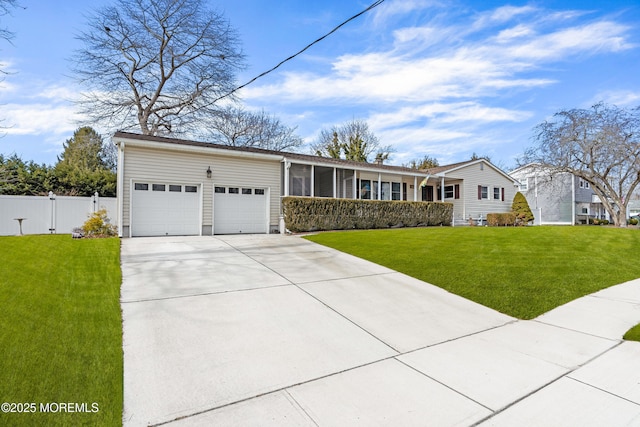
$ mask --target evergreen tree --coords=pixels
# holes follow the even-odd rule
[[[516,225],[526,225],[534,220],[534,216],[525,197],[521,192],[517,192],[513,200],[512,206],[512,210],[516,215]]]
[[[113,171],[113,162],[111,158],[110,151],[100,135],[90,127],[81,127],[75,131],[73,137],[64,143],[64,151],[58,158],[58,162],[55,167],[55,174],[58,181],[57,193],[70,195],[89,196],[96,192],[103,196],[114,197],[116,190],[116,177]]]

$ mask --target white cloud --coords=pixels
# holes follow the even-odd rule
[[[382,4],[375,9],[374,8],[373,21],[375,26],[379,25],[389,20],[390,18],[408,14],[434,7],[447,6],[440,1],[434,0],[394,0]]]
[[[577,56],[593,55],[600,52],[616,52],[634,47],[625,37],[630,27],[606,20],[544,31],[537,28],[538,18],[533,16],[529,24],[522,23],[506,29],[498,29],[480,38],[469,36],[463,43],[440,40],[439,46],[432,46],[431,37],[439,38],[443,34],[457,31],[461,24],[440,28],[429,25],[422,27],[405,27],[395,31],[393,46],[365,53],[343,55],[333,60],[331,72],[321,73],[310,71],[284,73],[281,81],[267,86],[249,87],[244,94],[248,98],[276,97],[291,102],[345,101],[359,104],[373,102],[419,102],[498,95],[502,89],[527,89],[546,86],[553,83],[554,79],[525,76],[521,73],[536,70],[553,61],[560,61]],[[530,7],[513,7],[509,6],[484,14],[485,26],[490,22],[505,22],[514,17],[529,14],[537,9]],[[414,7],[414,2],[408,2],[403,7]]]
[[[73,130],[78,126],[73,122],[78,119],[75,113],[72,105],[64,105],[33,103],[35,104],[8,104],[3,107],[3,115],[4,123],[7,127],[4,131],[9,135],[22,135],[63,134]]]
[[[603,102],[621,107],[634,108],[640,106],[640,92],[627,90],[610,90],[597,93],[584,107],[588,108],[599,102]]]

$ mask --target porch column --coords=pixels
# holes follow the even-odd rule
[[[417,198],[417,178],[418,177],[414,176],[414,191],[413,202],[418,201]]]
[[[315,197],[314,193],[315,181],[315,166],[313,165],[311,165],[311,176],[310,183],[311,181],[310,188],[310,197]]]
[[[353,191],[352,195],[353,199],[357,199],[357,170],[354,169],[353,172],[352,189]]]
[[[334,166],[333,171],[333,198],[337,198],[337,170]]]
[[[444,175],[441,179],[441,201],[444,202],[445,198],[445,180]]]
[[[289,170],[291,166],[291,163],[290,163],[285,160],[284,163],[284,195],[285,197],[289,196],[289,190],[290,192],[289,185]]]
[[[382,184],[381,177],[381,173],[379,173],[378,176],[378,200],[382,200],[382,194],[381,196],[382,191],[381,182]]]

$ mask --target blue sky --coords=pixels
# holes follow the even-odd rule
[[[600,100],[629,108],[640,105],[640,5],[637,0],[500,2],[490,1],[386,0],[381,6],[347,25],[291,62],[239,92],[246,108],[263,109],[279,117],[286,125],[298,127],[298,134],[311,144],[322,129],[354,119],[365,119],[383,144],[395,148],[390,163],[399,165],[428,154],[445,164],[469,159],[472,154],[489,155],[496,164],[508,169],[531,142],[532,128],[561,108],[588,107]],[[83,29],[87,12],[110,2],[106,0],[21,0],[26,7],[0,19],[0,25],[16,32],[12,45],[0,40],[0,62],[9,73],[0,84],[0,116],[5,134],[0,140],[0,154],[18,154],[24,159],[53,165],[65,142],[79,125],[93,125],[78,118],[72,101],[80,91],[70,76],[70,56],[81,43],[74,37]],[[239,85],[269,68],[373,2],[329,0],[318,2],[287,0],[272,2],[261,0],[211,0],[211,6],[223,12],[240,35],[249,68],[237,76]]]

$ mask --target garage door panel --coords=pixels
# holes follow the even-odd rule
[[[251,194],[243,193],[242,189],[238,188],[237,192],[229,192],[230,188],[234,191],[237,187],[219,187],[214,194],[214,234],[264,233],[267,233],[267,199],[264,188],[257,191],[262,193],[255,194],[257,189],[243,189],[247,192],[251,190]]]
[[[200,235],[200,206],[201,200],[198,186],[193,185],[189,186],[173,184],[145,184],[135,183],[132,199],[132,236],[193,235]],[[191,192],[184,191],[189,187]]]

